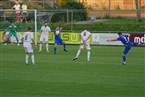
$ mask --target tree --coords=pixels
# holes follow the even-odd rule
[[[77,2],[73,0],[68,0],[62,5],[61,6],[62,9],[66,9],[70,11],[67,13],[69,13],[68,17],[69,15],[69,20],[72,20],[72,16],[73,18],[74,19],[78,21],[85,20],[87,19],[87,12],[85,6],[84,7],[83,3]],[[66,22],[66,19],[68,19],[66,13],[57,13],[59,14],[55,14],[52,18],[52,22],[55,22],[62,21]],[[82,10],[80,11],[78,13],[78,10]]]
[[[71,1],[71,2],[75,0],[57,0],[57,2],[58,6],[62,6],[65,2]]]
[[[68,9],[73,10],[71,9],[76,10],[82,10],[82,12],[79,12],[75,13],[74,11],[74,19],[77,20],[86,20],[87,16],[87,12],[85,7],[83,3],[78,2],[74,1],[69,1],[65,3],[63,4],[65,5],[62,5],[63,10],[64,9]]]

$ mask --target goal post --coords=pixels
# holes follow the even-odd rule
[[[35,33],[34,31],[35,39],[35,45],[37,45],[37,10],[33,11],[35,12]]]

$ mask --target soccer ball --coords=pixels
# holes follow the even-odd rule
[[[60,32],[61,31],[56,31],[56,35],[58,35]]]

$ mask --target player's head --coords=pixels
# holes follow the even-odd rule
[[[28,31],[30,31],[31,33],[32,29],[31,27],[30,27],[28,27]]]
[[[60,28],[61,27],[56,27],[56,30],[59,30]]]
[[[44,25],[47,26],[49,24],[46,22],[44,22]]]
[[[27,2],[23,2],[23,5],[27,4],[25,3]]]
[[[118,32],[118,35],[121,36],[123,34],[120,32]]]
[[[11,25],[14,25],[14,21],[11,21]]]
[[[15,1],[16,6],[18,3],[18,1]]]

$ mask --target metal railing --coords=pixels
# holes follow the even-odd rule
[[[41,25],[46,21],[48,21],[50,25],[55,23],[68,25],[69,30],[73,31],[74,30],[74,24],[84,24],[88,23],[101,22],[106,21],[106,19],[121,18],[133,18],[138,20],[136,13],[136,10],[85,10],[79,9],[81,10],[71,9],[73,10],[64,9],[56,10],[58,9],[50,10],[37,10],[37,12],[38,13],[34,14],[34,9],[32,12],[32,9],[29,9],[27,10],[28,14],[26,17],[29,19],[28,22],[33,22],[36,14],[37,21],[39,26],[40,23]],[[0,9],[0,22],[15,20],[15,10],[9,9],[5,9],[7,10]],[[144,19],[145,17],[145,10],[141,10],[140,12],[141,16],[141,19]],[[80,13],[87,13],[86,18],[87,19],[82,20],[83,17],[85,16]],[[55,18],[59,18],[58,19],[57,21],[53,21],[57,19]],[[20,17],[23,17],[21,14]]]

